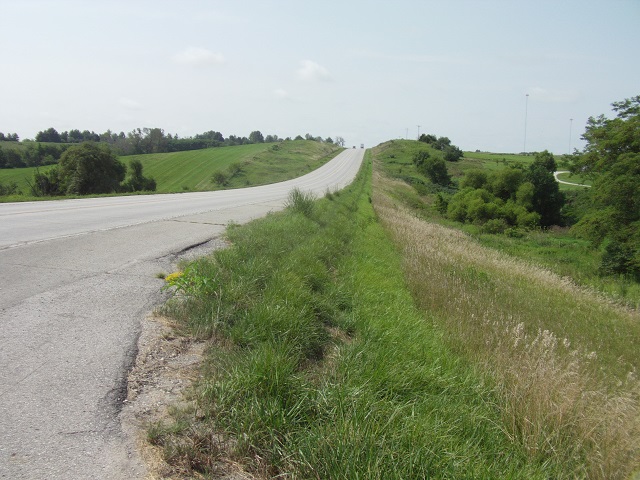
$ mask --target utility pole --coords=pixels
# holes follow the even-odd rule
[[[572,145],[571,140],[572,142],[572,126],[573,118],[570,118],[570,122],[569,137],[569,152],[567,153],[571,154],[571,149]]]
[[[524,140],[524,146],[523,151],[526,155],[526,148],[527,128],[527,121],[528,105],[528,101],[529,95],[527,92],[526,96],[525,111],[525,121]]]

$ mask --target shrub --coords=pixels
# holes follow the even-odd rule
[[[130,167],[131,175],[127,182],[123,186],[123,190],[128,192],[143,191],[156,191],[156,181],[152,178],[148,178],[143,175],[143,167],[140,160],[135,159],[130,162]]]
[[[496,234],[500,233],[504,233],[508,226],[506,221],[502,218],[495,218],[490,220],[489,220],[483,225],[482,230],[485,233]]]
[[[0,196],[9,195],[13,195],[20,194],[18,187],[16,182],[9,182],[5,184],[0,183]]]
[[[216,184],[220,186],[226,186],[228,183],[228,178],[226,174],[220,171],[216,171],[212,176],[212,181]]]
[[[126,173],[126,167],[106,145],[86,142],[78,146],[71,147],[62,154],[59,164],[59,176],[62,187],[68,194],[75,194],[84,195],[89,194],[110,193],[118,191]]]

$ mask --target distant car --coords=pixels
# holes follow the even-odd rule
[[[351,148],[355,149],[357,147],[355,145]]]
[[[364,144],[362,144],[361,143],[360,148],[364,148]]]

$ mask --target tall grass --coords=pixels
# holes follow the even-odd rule
[[[232,464],[258,478],[406,479],[411,478],[562,478],[563,466],[555,461],[528,460],[525,450],[511,439],[502,423],[498,399],[489,383],[445,344],[442,330],[416,309],[403,277],[401,260],[375,216],[370,203],[369,163],[357,181],[348,189],[316,203],[310,215],[291,209],[246,226],[232,228],[228,234],[233,247],[190,265],[176,281],[177,295],[164,311],[182,320],[186,331],[215,340],[201,380],[195,391],[196,410],[177,411],[174,423],[154,426],[149,433],[153,442],[164,447],[165,457],[179,471],[214,476]]]
[[[640,330],[638,315],[612,305],[594,293],[577,287],[570,281],[543,269],[481,246],[462,232],[417,219],[390,197],[394,191],[402,186],[379,175],[374,177],[374,203],[377,214],[402,251],[408,284],[418,304],[433,314],[436,322],[446,330],[449,345],[466,358],[481,366],[493,378],[500,401],[503,428],[512,440],[523,447],[530,459],[562,463],[566,476],[581,478],[625,478],[640,466],[640,412],[638,401],[640,390],[636,374],[640,360],[637,353]]]

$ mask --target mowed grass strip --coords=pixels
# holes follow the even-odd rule
[[[172,284],[178,292],[164,310],[181,324],[185,333],[211,339],[210,354],[194,392],[195,407],[176,409],[173,421],[151,426],[149,439],[160,446],[176,473],[195,472],[207,476],[223,475],[232,465],[259,478],[405,479],[410,478],[562,478],[563,466],[556,458],[531,458],[519,442],[513,442],[503,421],[494,387],[449,347],[434,318],[417,310],[405,282],[402,260],[375,216],[371,203],[371,163],[366,161],[361,174],[350,188],[330,194],[309,208],[309,198],[299,192],[291,197],[289,209],[228,232],[232,246],[188,265]]]

